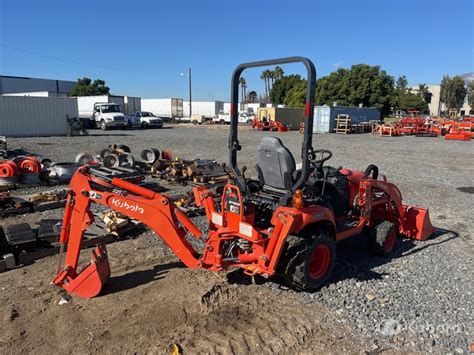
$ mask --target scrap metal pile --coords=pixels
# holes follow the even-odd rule
[[[88,153],[81,153],[76,158],[76,162],[80,164],[102,164],[105,168],[124,169],[133,169],[155,178],[163,179],[171,183],[177,183],[184,184],[191,183],[198,184],[207,183],[214,184],[225,183],[229,178],[229,173],[227,172],[226,165],[218,163],[214,160],[204,159],[187,160],[175,157],[170,150],[159,150],[155,148],[147,148],[140,153],[140,160],[135,157],[128,146],[119,144],[119,145],[114,144],[99,152],[95,157]]]

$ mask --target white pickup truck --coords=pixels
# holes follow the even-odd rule
[[[134,121],[138,123],[137,124],[143,128],[162,128],[163,126],[163,119],[159,117],[156,117],[153,113],[145,111],[137,111],[134,116]]]
[[[246,112],[244,111],[239,113],[238,120],[239,124],[250,124],[252,123],[255,116],[252,112]],[[230,124],[230,114],[228,113],[220,112],[217,117],[213,118],[213,122],[215,123],[222,124]]]

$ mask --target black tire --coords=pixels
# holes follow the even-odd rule
[[[197,120],[193,120],[192,123],[193,125],[197,125],[198,124]]]
[[[100,127],[103,131],[107,130],[107,126],[105,122],[105,120],[101,120],[100,123]]]
[[[395,224],[388,221],[384,221],[379,224],[368,231],[369,235],[368,236],[369,247],[372,252],[378,255],[384,256],[388,256],[395,248],[397,243],[398,235],[398,230]]]
[[[222,125],[225,125],[225,120],[221,120],[218,122]]]
[[[131,129],[132,128],[132,124],[130,120],[127,120],[127,124],[126,128],[129,129]]]
[[[146,122],[142,122],[141,125],[142,129],[147,129],[148,128],[148,124]]]
[[[309,233],[304,233],[300,236],[290,235],[286,238],[286,250],[282,254],[278,269],[280,275],[294,288],[298,290],[309,291],[314,291],[322,287],[330,278],[336,257],[335,248],[335,243],[326,229],[322,228],[321,229],[313,230]]]

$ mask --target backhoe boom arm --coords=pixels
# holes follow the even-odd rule
[[[62,248],[67,245],[67,250],[64,266],[59,265],[59,271],[52,283],[74,293],[71,289],[79,289],[78,295],[84,287],[77,287],[79,273],[77,269],[84,233],[94,220],[90,207],[92,202],[102,205],[128,216],[143,223],[153,230],[165,242],[188,268],[197,268],[201,266],[199,255],[185,238],[188,231],[196,238],[201,238],[201,233],[188,217],[179,210],[169,197],[123,180],[115,178],[109,183],[100,180],[91,175],[87,167],[81,167],[72,179],[69,190],[68,202],[66,206],[60,240]],[[79,274],[90,274],[87,283],[87,294],[99,292],[110,273],[105,247],[98,247],[93,252],[91,264]],[[91,188],[91,181],[110,189],[104,190]],[[96,278],[91,287],[91,278]],[[84,279],[80,282],[85,283]]]

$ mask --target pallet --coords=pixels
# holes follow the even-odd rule
[[[351,122],[349,115],[338,115],[338,116],[335,121],[336,121],[336,128],[334,128],[335,133],[338,134],[348,134],[352,132],[351,126],[350,122]]]

